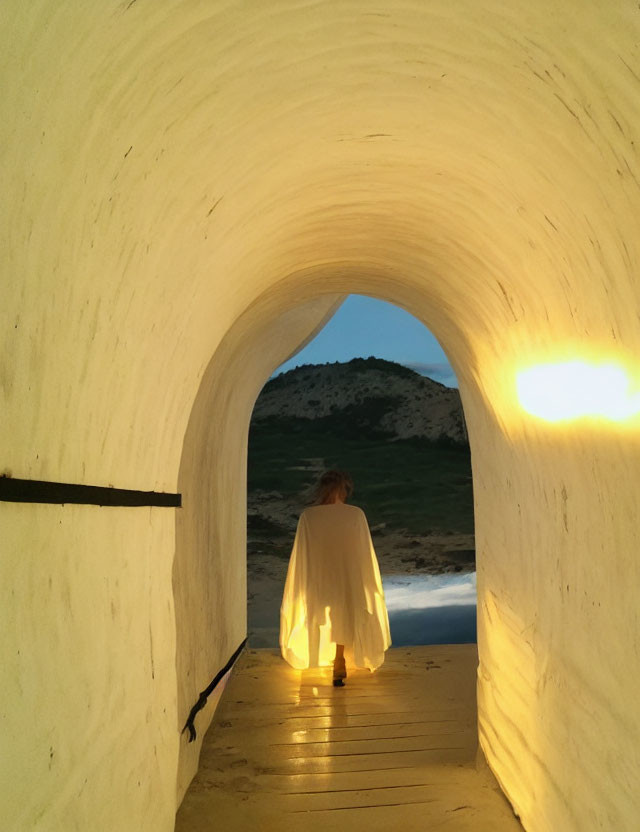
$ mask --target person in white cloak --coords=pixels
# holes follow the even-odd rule
[[[333,685],[342,686],[346,677],[345,648],[353,665],[375,671],[384,661],[384,653],[391,643],[388,617],[378,563],[365,514],[361,509],[345,502],[353,490],[352,480],[346,473],[332,470],[323,474],[317,487],[315,503],[304,510],[300,516],[288,568],[280,614],[280,647],[283,658],[295,669],[333,665]]]

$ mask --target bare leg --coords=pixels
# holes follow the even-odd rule
[[[336,644],[336,654],[333,665],[333,686],[343,686],[343,679],[346,678],[346,669],[344,657],[344,644]]]

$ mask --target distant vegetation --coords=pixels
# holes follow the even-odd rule
[[[301,419],[291,419],[281,424],[275,419],[254,423],[250,430],[248,488],[280,492],[286,499],[300,495],[300,501],[304,503],[304,492],[313,483],[308,471],[301,470],[309,459],[323,458],[327,468],[336,467],[349,471],[355,482],[355,492],[351,501],[364,509],[371,525],[386,523],[389,528],[405,528],[413,534],[427,534],[431,531],[473,532],[473,499],[469,447],[448,442],[436,442],[415,438],[391,441],[380,438],[349,436],[346,429],[343,434],[327,429],[326,423],[320,424]]]
[[[391,377],[393,376],[412,379],[418,375],[415,371],[394,362],[371,356],[367,358],[355,358],[348,362],[329,362],[317,365],[309,364],[300,366],[290,371],[281,373],[267,382],[262,392],[266,393],[289,386],[294,378],[300,374],[303,378],[307,375],[307,381],[311,378],[312,373],[322,367],[335,367],[353,374],[365,371],[377,370]]]

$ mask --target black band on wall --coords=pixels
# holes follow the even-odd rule
[[[148,492],[106,487],[20,479],[0,475],[0,501],[31,503],[70,504],[84,504],[104,506],[146,506],[181,507],[181,494],[148,491]]]

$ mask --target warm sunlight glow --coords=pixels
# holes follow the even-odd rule
[[[516,382],[519,401],[524,409],[531,414],[552,422],[583,417],[598,417],[617,421],[621,421],[640,414],[640,392],[631,393],[631,381],[623,368],[614,364],[595,364],[582,361],[572,361],[561,363],[540,365],[518,373]]]

